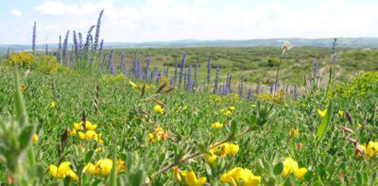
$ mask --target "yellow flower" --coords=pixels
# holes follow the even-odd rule
[[[117,159],[117,166],[116,171],[117,169],[117,174],[125,170],[126,168],[125,162],[119,159],[118,161]]]
[[[179,169],[176,165],[174,168],[174,172],[173,176],[176,181],[180,184],[182,183],[182,179],[180,174]]]
[[[94,131],[93,130],[89,130],[84,133],[82,132],[78,132],[78,135],[81,140],[92,140],[96,141],[101,144],[103,144],[103,142],[101,138],[102,134],[98,134]]]
[[[99,173],[99,171],[94,164],[90,163],[88,163],[83,169],[84,174],[87,170],[91,173],[90,174],[94,175]]]
[[[356,124],[358,125],[358,129],[361,129],[362,125],[360,124]]]
[[[216,161],[217,157],[216,155],[212,154],[211,155],[207,154],[206,153],[205,159],[206,157],[206,161],[210,164],[212,164]]]
[[[39,138],[37,134],[34,134],[32,138],[32,142],[33,144],[37,144]]]
[[[340,115],[344,114],[343,113],[343,111],[339,110],[338,113]]]
[[[52,109],[56,109],[55,108],[57,104],[55,101],[52,101],[50,105],[51,110]]]
[[[109,159],[101,159],[103,160],[99,160],[96,164],[96,168],[99,168],[99,174],[102,176],[107,176],[110,172],[112,168],[113,164],[113,161]]]
[[[228,109],[231,111],[235,111],[235,107],[233,106],[232,106]]]
[[[243,182],[243,186],[245,185],[248,186],[253,186],[258,185],[261,180],[261,178],[262,177],[253,175],[253,173],[248,169],[244,169],[240,167],[236,167],[231,170],[230,171],[223,174],[220,179],[222,183],[228,183],[234,186],[237,186],[240,181],[242,180]]]
[[[74,127],[73,129],[67,128],[67,129],[69,136],[75,136],[76,134],[76,130]]]
[[[71,168],[71,162],[64,162],[60,164],[59,167],[57,167],[54,165],[50,165],[49,170],[51,174],[54,178],[63,179],[67,176],[71,178],[71,180],[76,181],[78,180],[78,176],[76,174]]]
[[[294,129],[290,131],[290,135],[292,135],[294,137],[298,138],[299,136],[299,129]]]
[[[88,130],[95,130],[97,127],[97,125],[95,124],[90,123],[92,122],[86,121],[85,125],[85,129]],[[83,122],[82,121],[78,123],[74,123],[74,128],[77,130],[84,130],[83,126]]]
[[[305,168],[300,168],[298,167],[298,163],[294,160],[290,158],[285,158],[284,165],[284,169],[282,173],[283,176],[285,177],[291,174],[292,173],[294,173],[294,176],[297,178],[301,178],[307,173],[307,169]]]
[[[366,159],[370,160],[372,158],[376,155],[378,155],[378,142],[374,142],[370,141],[368,145],[364,144],[365,145],[359,145],[359,146],[363,151],[365,153]]]
[[[161,113],[159,114],[164,114],[164,109],[159,105],[155,105],[154,108],[155,111]]]
[[[212,128],[218,129],[223,127],[223,124],[222,124],[218,122],[212,124]]]
[[[190,172],[184,171],[180,173],[182,174],[180,175],[184,176],[185,183],[189,186],[201,186],[205,184],[207,179],[206,177],[197,178],[197,177],[193,171],[188,171]]]
[[[325,116],[327,113],[327,109],[323,110],[323,111],[319,109],[318,108],[318,113],[321,117],[325,117]]]
[[[129,79],[129,83],[132,87],[136,88],[134,87],[137,87],[137,85],[131,81]]]
[[[223,151],[227,154],[236,155],[236,154],[239,150],[239,145],[237,145],[229,143],[226,143],[221,146],[221,147]]]

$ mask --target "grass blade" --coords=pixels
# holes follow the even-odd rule
[[[323,140],[322,139],[330,122],[332,117],[333,107],[332,101],[331,99],[328,107],[327,112],[320,125],[317,131],[317,141]]]

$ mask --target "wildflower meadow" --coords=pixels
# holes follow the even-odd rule
[[[58,49],[37,49],[38,24],[34,22],[31,50],[18,52],[10,50],[0,57],[0,185],[131,185],[135,186],[150,185],[185,185],[189,186],[212,185],[248,186],[263,185],[378,185],[378,71],[371,69],[347,76],[348,71],[340,64],[341,57],[337,39],[330,40],[330,47],[324,50],[328,53],[325,62],[314,61],[312,65],[300,71],[306,78],[299,76],[288,82],[285,74],[289,73],[286,64],[291,63],[291,53],[298,49],[289,42],[283,43],[282,48],[274,48],[277,57],[267,62],[274,71],[270,82],[257,82],[241,73],[235,75],[225,67],[214,65],[213,61],[217,53],[208,53],[205,58],[192,59],[195,53],[189,54],[183,49],[177,61],[170,61],[163,65],[156,65],[152,57],[105,47],[106,43],[101,37],[101,20],[106,11],[100,11],[97,23],[86,32],[68,31],[62,36],[57,37]]]

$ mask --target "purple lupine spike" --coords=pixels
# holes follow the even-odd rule
[[[150,62],[151,59],[149,55],[147,58],[147,60],[145,70],[145,79],[149,80],[148,79]]]
[[[32,49],[34,55],[36,51],[36,22],[34,22],[33,30],[32,41]]]
[[[178,63],[176,60],[175,67],[174,80],[175,84],[177,82],[178,68]]]
[[[91,37],[93,40],[92,36],[91,32],[92,32],[95,26],[96,25],[92,25],[88,31],[87,33],[86,42],[84,45],[85,51],[88,52],[90,50],[91,46]]]
[[[184,88],[185,90],[187,83],[186,85],[187,81],[187,71],[184,71],[183,76],[184,81],[183,82]]]
[[[102,10],[99,15],[96,27],[95,37],[94,40],[95,38],[94,43],[94,48],[93,46],[94,51],[96,51],[98,47],[99,42],[100,32],[101,20],[104,10]]]
[[[174,86],[173,77],[171,77],[170,80],[169,84],[171,85],[169,86]]]
[[[298,96],[298,87],[296,83],[294,86],[294,93],[293,91],[294,100],[297,100]]]
[[[109,55],[108,68],[106,68],[111,70],[112,66],[113,68],[113,64],[114,56],[113,58],[114,53],[114,49],[113,51],[112,49]]]
[[[229,87],[228,89],[227,84],[224,91],[224,95],[227,96],[229,92]]]
[[[188,84],[190,82],[191,78],[191,70],[192,68],[190,64],[188,67],[187,77],[188,79]]]
[[[76,33],[77,32],[73,31],[73,39],[75,50],[75,55],[78,56],[79,52],[79,45]]]
[[[333,64],[337,63],[337,53],[336,48],[338,44],[337,41],[338,41],[337,38],[334,38],[334,41],[332,45],[332,60]]]
[[[244,78],[243,75],[240,83],[239,92],[239,96],[241,96],[242,98],[243,94],[244,82]]]
[[[195,67],[194,82],[194,86],[197,86],[197,80],[198,72],[199,64],[199,60],[197,59]]]
[[[101,54],[104,48],[104,39],[102,39],[100,45],[99,49],[100,53]]]
[[[60,34],[59,37],[58,50],[56,56],[57,54],[56,58],[57,57],[58,62],[61,62],[61,58],[62,54],[61,55],[62,51],[62,47],[61,36]]]
[[[280,89],[280,84],[278,80],[276,83],[276,88],[275,86],[276,90],[273,91],[279,91]]]
[[[318,75],[318,62],[319,61],[315,60],[314,65],[314,76],[317,77]]]
[[[272,84],[270,84],[270,93],[273,94],[274,89],[274,85]]]
[[[134,72],[133,73],[135,77],[137,74],[137,56],[135,52],[134,55],[133,68]]]
[[[105,63],[106,57],[106,53],[104,53],[102,62],[100,68],[102,70]]]
[[[89,35],[90,47],[91,45],[90,50],[93,51],[94,49],[93,40],[93,36],[91,35]]]
[[[48,44],[46,42],[45,51],[45,55],[49,55],[49,51]]]
[[[260,84],[257,84],[256,89],[256,94],[259,94],[260,92]]]
[[[168,65],[164,66],[164,73],[165,77],[168,77],[168,66],[166,66]]]
[[[211,78],[211,55],[210,55],[208,60],[207,67],[207,83],[210,84]]]
[[[122,52],[121,61],[122,73],[123,75],[127,75],[126,62],[125,63],[126,54]]]
[[[81,33],[79,31],[78,35],[79,41],[78,46],[79,50],[79,54],[82,50],[83,44],[83,38]]]
[[[190,80],[188,84],[187,90],[192,91],[193,90],[193,86],[194,82],[193,80]]]
[[[249,88],[247,95],[247,99],[253,99],[252,88]]]
[[[222,96],[222,88],[218,88],[218,93],[217,91],[218,95]]]
[[[66,64],[67,60],[66,62],[67,58],[67,54],[68,44],[69,31],[67,31],[66,36],[63,43],[62,54],[62,56],[64,64]]]
[[[179,81],[179,85],[181,88],[181,85],[183,78],[185,66],[186,60],[186,53],[184,53],[182,58],[182,62],[180,72]],[[184,84],[185,86],[185,83]]]
[[[156,78],[156,83],[157,85],[160,81],[161,77],[161,73],[159,71]]]
[[[111,67],[111,75],[114,75],[112,76],[116,75],[116,69],[113,64]]]
[[[286,85],[285,87],[285,91],[288,95],[289,89],[289,85]]]
[[[216,72],[216,74],[214,84],[214,88],[213,93],[216,94],[218,89],[219,77],[219,71],[220,71],[219,67],[217,67]]]

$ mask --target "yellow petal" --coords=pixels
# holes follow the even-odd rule
[[[98,166],[100,169],[100,174],[103,176],[107,176],[110,172],[112,168],[113,164],[113,161],[109,159],[102,159],[104,160],[99,160],[98,162]]]
[[[297,178],[301,178],[307,173],[307,169],[305,168],[302,168],[294,170],[294,176]]]
[[[54,178],[57,178],[57,174],[58,168],[54,165],[50,165],[49,168],[49,170],[51,174]]]
[[[83,140],[87,139],[86,138],[86,134],[82,133],[83,132],[78,132],[79,138]]]
[[[34,134],[32,138],[32,142],[33,144],[37,144],[39,138],[37,134]]]

